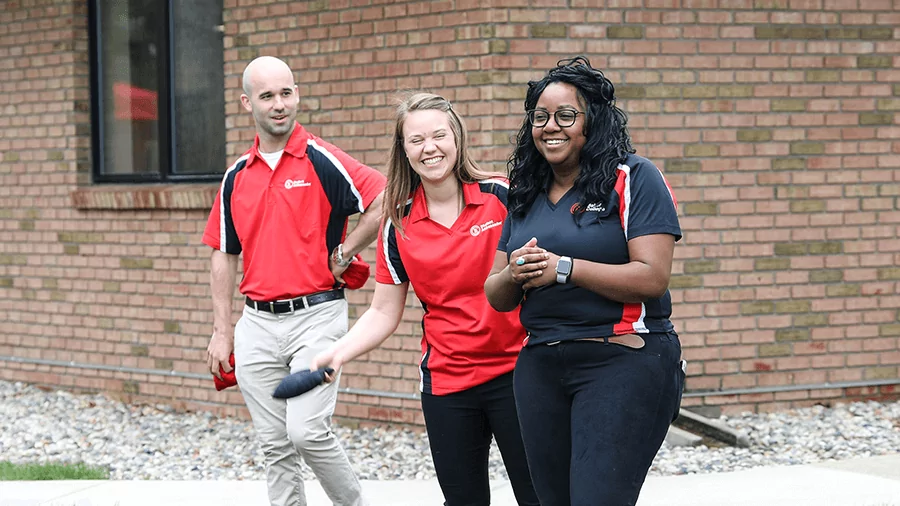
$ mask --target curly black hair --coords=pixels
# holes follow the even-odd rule
[[[525,111],[534,109],[538,100],[548,85],[555,83],[568,83],[576,88],[579,99],[585,107],[584,133],[586,140],[579,157],[580,172],[573,184],[582,196],[579,204],[581,208],[592,202],[605,198],[613,190],[616,180],[616,168],[629,154],[634,152],[626,126],[627,118],[624,112],[615,105],[615,88],[611,81],[599,70],[593,68],[585,56],[577,56],[573,58],[561,60],[540,80],[528,82],[528,89],[524,103]],[[510,214],[521,216],[525,214],[539,193],[548,188],[552,177],[552,170],[549,164],[537,149],[532,134],[532,128],[526,117],[516,137],[516,146],[508,161],[510,184],[508,196],[508,208]]]

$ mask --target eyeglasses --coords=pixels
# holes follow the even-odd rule
[[[557,125],[564,128],[574,125],[578,114],[584,115],[585,113],[569,109],[561,109],[553,113],[554,120]],[[527,119],[531,126],[537,128],[541,128],[547,125],[551,116],[549,112],[544,110],[531,110],[526,112]]]

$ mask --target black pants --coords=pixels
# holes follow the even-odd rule
[[[488,460],[492,435],[496,439],[515,497],[520,505],[539,506],[531,481],[520,431],[512,385],[513,373],[509,373],[464,391],[442,396],[422,394],[422,407],[437,477],[445,498],[445,506],[490,506],[490,492]]]
[[[555,344],[527,346],[520,352],[515,371],[515,390],[522,430],[534,485],[542,506],[630,506],[635,504],[649,468],[678,410],[684,378],[680,363],[681,348],[676,334],[643,334],[646,345],[638,350],[617,344],[591,341],[568,341]]]

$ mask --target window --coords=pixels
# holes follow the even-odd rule
[[[223,0],[91,0],[90,5],[91,37],[93,155],[94,182],[162,182],[218,180],[225,168],[224,54],[222,22]]]

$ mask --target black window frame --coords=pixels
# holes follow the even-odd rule
[[[111,106],[111,98],[104,96],[102,41],[100,32],[101,14],[100,0],[88,0],[88,15],[90,66],[92,177],[93,183],[182,183],[215,182],[221,181],[224,168],[219,173],[201,174],[177,174],[176,136],[177,132],[174,120],[174,62],[171,48],[174,47],[173,2],[178,0],[158,0],[162,6],[164,22],[162,28],[157,35],[157,43],[160,50],[157,96],[158,109],[158,127],[159,171],[154,173],[141,173],[113,174],[104,172],[105,156],[104,147],[105,129],[103,118],[104,108]]]

